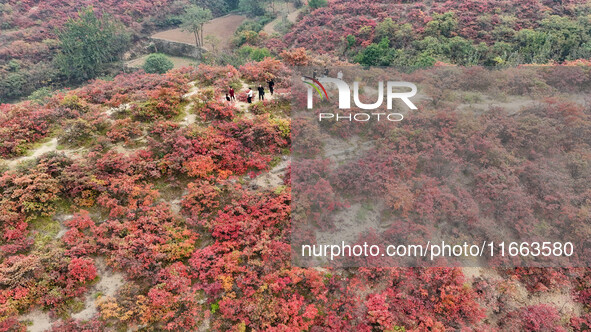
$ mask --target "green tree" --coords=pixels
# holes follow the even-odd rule
[[[186,12],[180,17],[181,21],[181,28],[186,31],[193,33],[195,38],[196,46],[199,47],[204,46],[203,29],[204,24],[211,20],[213,18],[212,14],[210,10],[193,5],[186,8]]]
[[[192,3],[199,7],[205,8],[210,10],[215,17],[220,16],[225,14],[229,11],[229,7],[227,2],[224,0],[191,0],[191,4]]]
[[[8,69],[8,71],[15,72],[19,71],[21,68],[21,61],[13,59],[9,61],[7,65]]]
[[[399,54],[397,50],[389,47],[390,42],[388,38],[384,37],[378,44],[373,43],[371,44],[363,50],[355,57],[355,61],[365,66],[387,66],[391,64]]]
[[[376,41],[380,41],[385,37],[391,39],[395,36],[396,28],[396,23],[389,17],[387,18],[386,18],[376,26],[375,33],[375,39]]]
[[[547,36],[547,46],[549,53],[549,57],[558,61],[571,60],[579,58],[587,58],[591,56],[589,44],[591,41],[591,21],[587,18],[576,21],[569,18],[555,15],[552,15],[542,20],[541,24],[541,28]]]
[[[317,9],[322,7],[326,7],[328,4],[327,0],[309,0],[308,3],[309,6],[313,9]]]
[[[377,65],[382,54],[382,52],[377,44],[373,43],[368,46],[355,57],[355,61],[361,64],[366,66]]]
[[[250,16],[262,16],[265,14],[265,10],[261,4],[261,2],[265,2],[264,1],[254,0],[240,0],[239,2],[239,6],[238,6],[240,10]]]
[[[537,31],[530,29],[523,29],[517,32],[515,39],[516,43],[516,48],[521,58],[521,61],[525,63],[545,63],[550,57],[551,52],[547,34],[541,31]]]
[[[394,38],[391,43],[393,47],[399,48],[408,47],[413,41],[417,39],[415,31],[410,23],[406,23],[401,25],[397,25],[395,29]]]
[[[238,8],[238,0],[190,0],[191,3],[197,6],[211,10],[212,14],[216,17],[221,16],[229,12]]]
[[[257,61],[259,62],[263,60],[267,57],[270,57],[271,55],[270,51],[266,48],[254,48],[250,54],[250,58],[255,61]]]
[[[27,100],[29,100],[37,104],[38,104],[42,105],[47,103],[53,92],[52,91],[49,87],[43,87],[36,90],[27,97]]]
[[[244,58],[247,58],[251,60],[259,62],[263,60],[267,57],[271,57],[271,53],[270,53],[269,49],[265,48],[252,47],[252,46],[245,45],[238,49],[237,52],[238,55]]]
[[[458,23],[453,12],[446,12],[442,14],[433,14],[433,20],[427,23],[425,30],[426,34],[432,36],[437,36],[452,37],[453,32],[457,29]]]
[[[174,66],[172,62],[166,55],[159,53],[153,53],[147,57],[143,66],[144,71],[148,73],[155,73],[162,74],[173,68]]]
[[[433,66],[436,62],[436,59],[429,55],[424,53],[420,53],[414,60],[414,67],[422,68],[429,67]]]
[[[121,25],[115,22],[105,15],[99,19],[94,12],[93,7],[88,7],[78,13],[78,18],[72,18],[67,21],[62,29],[56,32],[60,43],[60,50],[56,58],[56,65],[62,74],[72,81],[81,81],[93,78],[103,72],[105,65],[117,59],[120,54],[124,51],[129,39],[129,35],[125,33],[121,33],[122,30]]]
[[[212,52],[216,53],[216,49],[219,44],[220,44],[221,40],[215,36],[213,35],[209,35],[205,37],[205,41],[211,46]]]
[[[351,48],[355,46],[356,44],[356,37],[354,35],[350,34],[346,37],[347,44],[347,48]]]
[[[0,77],[0,103],[6,102],[11,99],[19,97],[23,92],[23,86],[26,82],[26,78],[23,74],[19,72],[10,73],[5,77]]]
[[[472,65],[476,64],[479,56],[479,52],[478,51],[471,41],[459,36],[455,36],[457,37],[450,38],[446,40],[447,50],[446,55],[455,63],[461,65]]]

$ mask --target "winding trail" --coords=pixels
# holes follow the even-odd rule
[[[277,33],[281,33],[274,28],[285,19],[292,24],[296,22],[298,16],[302,9],[296,9],[292,3],[286,3],[280,7],[283,7],[278,10],[278,14],[276,18],[272,21],[268,23],[264,26],[263,31],[270,35]]]
[[[186,115],[180,123],[181,126],[185,127],[190,125],[196,122],[197,119],[197,115],[191,112],[191,110],[194,104],[194,101],[190,101],[185,107],[184,110]],[[194,84],[197,82],[189,82],[190,86],[191,86],[190,90],[186,94],[182,96],[183,99],[187,99],[193,96],[199,92],[199,88]]]
[[[31,160],[38,158],[44,154],[50,152],[58,151],[57,150],[58,141],[57,138],[52,138],[52,139],[33,150],[31,154],[13,159],[7,161],[6,163],[10,169],[15,169],[18,164]]]

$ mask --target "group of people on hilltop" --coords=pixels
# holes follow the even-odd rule
[[[236,100],[235,96],[235,92],[233,88],[230,86],[228,91],[226,94],[226,100],[228,101],[232,101]],[[265,88],[261,85],[263,84],[259,84],[258,89],[257,87],[259,100],[264,100],[265,92]],[[270,79],[267,83],[268,85],[269,91],[273,96],[274,92],[274,87],[275,83],[273,79]],[[252,103],[253,93],[253,91],[251,87],[249,87],[247,93],[247,101],[248,103]]]

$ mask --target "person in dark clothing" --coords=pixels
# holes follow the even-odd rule
[[[227,101],[231,101],[231,99],[228,93],[227,92],[225,97]]]
[[[259,100],[264,100],[264,93],[265,95],[264,86],[263,88],[261,84],[259,84],[258,90]]]
[[[274,84],[275,84],[273,79],[271,79],[268,81],[268,85],[271,96],[272,95],[274,94]]]
[[[231,87],[229,87],[229,92],[228,90],[229,94],[230,100],[235,100],[235,93],[233,88]]]

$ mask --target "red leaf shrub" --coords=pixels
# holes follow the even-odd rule
[[[129,118],[117,120],[112,124],[110,130],[105,134],[113,143],[123,141],[129,143],[131,139],[136,137],[142,134],[141,125],[139,122],[134,121]]]
[[[197,111],[200,115],[203,121],[224,120],[232,120],[237,112],[237,110],[234,106],[227,102],[209,101],[204,104],[199,106]]]
[[[250,82],[260,82],[261,84],[271,79],[280,79],[282,80],[289,77],[289,73],[287,68],[278,60],[270,57],[266,57],[265,59],[259,62],[250,62],[240,66],[239,70],[242,74],[243,78]]]
[[[30,144],[35,142],[45,137],[48,133],[51,125],[54,119],[55,110],[43,108],[35,104],[28,102],[14,105],[6,104],[0,104],[0,157],[7,158],[22,155]]]
[[[308,56],[305,48],[301,47],[302,48],[296,48],[292,50],[284,50],[279,54],[285,63],[291,66],[308,66],[310,63],[310,57]]]
[[[542,304],[538,305],[534,305],[523,307],[519,311],[510,313],[501,325],[506,329],[516,329],[524,331],[551,331],[564,332],[568,330],[560,323],[560,316],[556,308],[546,304]]]
[[[191,218],[196,219],[203,214],[208,215],[214,212],[219,206],[219,196],[221,190],[210,183],[206,181],[198,181],[189,183],[187,187],[188,193],[183,198],[181,204],[183,208]]]
[[[131,113],[133,117],[141,121],[154,121],[160,118],[169,119],[179,114],[179,107],[181,99],[179,92],[172,88],[161,87],[148,93],[148,99],[146,102],[138,104],[133,104],[131,107]]]
[[[238,83],[241,77],[241,72],[234,67],[230,65],[224,67],[218,66],[209,66],[205,64],[201,63],[198,67],[194,74],[196,79],[202,84],[208,86],[213,86],[219,89],[227,90],[230,85]]]
[[[95,267],[93,259],[83,258],[72,258],[68,267],[69,273],[78,281],[82,283],[95,279],[97,275],[97,271]]]

